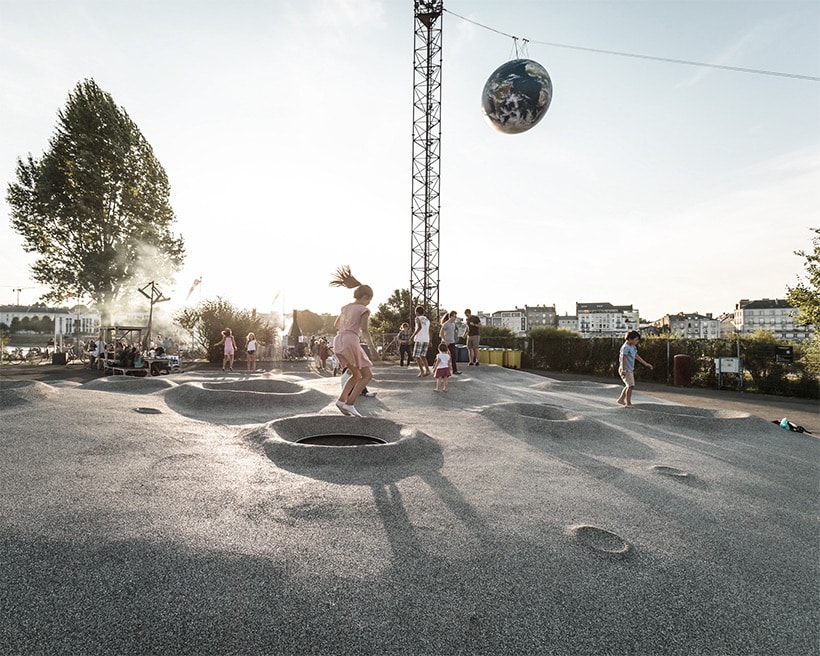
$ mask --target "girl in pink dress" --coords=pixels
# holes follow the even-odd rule
[[[222,339],[213,346],[217,346],[224,345],[223,360],[222,370],[225,371],[226,364],[230,367],[230,371],[233,371],[233,365],[236,348],[236,344],[230,328],[227,328],[222,331]]]
[[[351,375],[343,389],[336,405],[343,414],[362,417],[354,405],[356,400],[372,378],[372,363],[360,343],[360,335],[363,336],[373,358],[378,360],[378,354],[369,331],[369,323],[370,311],[367,307],[373,297],[373,291],[370,286],[361,284],[352,274],[349,266],[338,268],[330,285],[354,288],[354,301],[344,306],[334,325],[338,331],[333,343],[333,350],[342,368],[347,367]]]

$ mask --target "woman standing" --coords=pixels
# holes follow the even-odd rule
[[[355,289],[353,295],[354,301],[342,307],[341,312],[335,323],[338,331],[333,344],[334,353],[342,368],[347,367],[351,377],[344,386],[336,405],[344,415],[362,416],[354,406],[356,400],[372,378],[372,363],[360,344],[360,336],[364,337],[372,358],[378,359],[378,354],[369,331],[369,323],[370,311],[367,307],[373,297],[373,291],[370,286],[361,284],[353,275],[349,266],[338,268],[330,285]]]

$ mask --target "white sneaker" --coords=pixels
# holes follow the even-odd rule
[[[363,417],[353,405],[344,404],[340,408],[343,412],[347,411],[346,414],[358,417]]]
[[[363,396],[368,397],[375,397],[377,394],[377,392],[373,392],[370,391],[363,393]]]
[[[336,404],[337,408],[345,415],[347,416],[351,416],[352,414],[348,409],[347,405],[341,401],[337,401]]]

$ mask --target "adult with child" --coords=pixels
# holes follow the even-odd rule
[[[457,359],[456,336],[456,325],[457,311],[452,311],[447,314],[443,315],[440,333],[440,339],[447,347],[448,352],[450,356],[452,375],[460,375],[456,363]]]
[[[632,392],[635,386],[634,370],[636,360],[649,369],[653,369],[653,365],[647,362],[640,357],[637,352],[637,345],[640,339],[640,333],[632,329],[626,334],[624,342],[620,349],[619,356],[619,365],[618,372],[625,385],[618,398],[617,403],[626,407],[632,407]]]
[[[430,369],[427,360],[427,353],[429,348],[430,336],[430,320],[425,315],[425,308],[422,306],[417,306],[415,310],[415,330],[412,336],[414,346],[413,355],[419,367],[419,372],[418,377],[425,377],[430,375]]]
[[[341,366],[347,368],[351,377],[343,387],[336,405],[344,415],[362,417],[355,407],[355,402],[372,378],[372,362],[362,347],[360,341],[363,336],[370,351],[370,357],[378,360],[378,354],[369,331],[370,311],[367,307],[374,297],[372,287],[360,283],[353,275],[349,266],[338,268],[329,285],[354,289],[353,295],[354,301],[342,307],[340,314],[335,323],[338,332],[334,339],[333,351]]]

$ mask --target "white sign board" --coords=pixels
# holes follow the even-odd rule
[[[741,359],[734,357],[715,358],[715,368],[718,373],[741,373]]]

